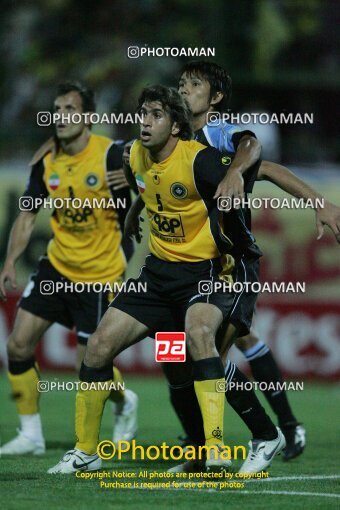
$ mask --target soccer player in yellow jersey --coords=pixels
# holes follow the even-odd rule
[[[63,200],[62,206],[55,209],[51,217],[52,238],[47,246],[47,254],[40,259],[37,272],[32,275],[20,300],[13,330],[8,340],[9,378],[21,424],[18,436],[0,448],[1,455],[11,455],[31,453],[37,455],[45,453],[45,445],[38,406],[39,395],[37,385],[39,378],[34,356],[36,345],[45,331],[55,322],[76,330],[78,341],[77,353],[79,367],[83,358],[88,337],[94,332],[109,303],[110,290],[90,287],[94,283],[113,285],[122,281],[127,261],[132,252],[131,242],[125,245],[125,253],[122,244],[122,228],[126,213],[130,205],[130,192],[127,186],[116,190],[108,184],[108,176],[120,171],[122,164],[122,149],[108,138],[92,134],[85,117],[74,123],[69,115],[95,111],[94,93],[80,84],[68,82],[59,86],[54,104],[55,111],[62,116],[56,125],[56,134],[59,151],[55,154],[48,153],[34,164],[24,196],[30,200],[29,210],[21,211],[14,224],[10,236],[6,260],[0,278],[1,296],[6,297],[5,285],[7,281],[15,286],[15,263],[27,246],[33,229],[38,209],[34,199],[48,198]],[[116,419],[113,441],[133,439],[136,431],[137,396],[130,390],[121,390],[117,384],[117,390],[111,393]],[[91,284],[85,290],[72,291],[71,283],[79,282]],[[122,382],[119,370],[114,368],[114,382]],[[51,293],[46,284],[59,290]]]
[[[149,246],[150,252],[136,282],[144,282],[148,290],[143,294],[136,292],[122,292],[114,299],[95,332],[89,339],[80,372],[80,380],[97,384],[97,390],[78,390],[76,405],[76,444],[49,473],[73,473],[80,461],[86,470],[100,469],[101,461],[97,453],[97,445],[103,409],[109,394],[100,383],[112,380],[112,358],[130,345],[156,331],[165,331],[174,318],[184,316],[188,350],[192,358],[196,394],[202,413],[206,447],[214,447],[207,453],[206,468],[214,470],[227,469],[230,464],[223,448],[223,428],[224,394],[218,392],[218,385],[224,382],[224,367],[215,345],[215,335],[220,325],[229,316],[235,296],[215,287],[221,271],[221,254],[231,248],[231,242],[224,234],[219,222],[220,215],[213,197],[219,183],[225,175],[232,159],[223,158],[217,150],[192,140],[191,115],[188,105],[175,90],[157,85],[144,90],[139,101],[140,112],[143,116],[140,139],[132,145],[130,161],[133,174],[146,207],[150,228]],[[250,191],[257,175],[257,167],[253,166],[243,174],[246,191]],[[213,288],[208,296],[200,292],[200,280],[208,280]],[[282,433],[276,446],[281,447]]]
[[[231,168],[236,165],[249,165],[249,156],[245,150],[250,140],[254,140],[249,131],[241,131],[237,126],[217,121],[207,126],[209,112],[223,111],[227,106],[231,91],[231,80],[224,68],[212,62],[195,61],[186,64],[182,70],[178,88],[181,95],[187,100],[193,114],[194,138],[204,144],[214,146],[223,153],[233,153],[237,150]],[[188,436],[188,444],[201,444],[202,436],[199,411],[191,381],[191,371],[186,372],[183,364],[164,363],[163,367],[169,382],[170,398]],[[263,441],[268,441],[276,435],[276,429],[269,419],[265,417],[263,409],[253,392],[229,389],[226,393],[227,400],[250,430],[253,436],[250,453],[253,460],[255,447],[260,453]],[[288,460],[302,453],[305,444],[304,429],[294,416],[290,407],[285,391],[266,391],[266,396],[279,420],[279,426],[286,437],[287,445],[283,453],[283,459]],[[259,381],[272,382],[282,382],[282,377],[271,352],[257,337],[253,327],[250,334],[234,342],[249,358],[254,378]],[[269,180],[292,195],[306,199],[314,200],[322,196],[284,167],[271,162],[262,161],[260,168],[261,178]],[[316,218],[319,235],[322,234],[322,224],[328,224],[340,243],[340,209],[325,200],[325,207],[316,211]],[[125,232],[140,238],[138,215],[144,204],[140,196],[130,209],[125,227]],[[232,313],[234,321],[240,311],[243,316],[248,309],[251,322],[255,297],[250,293],[242,293]],[[244,377],[233,363],[228,361],[225,372],[226,381],[241,383]],[[229,171],[224,180],[229,183],[226,190],[220,192],[232,196],[236,191],[237,179],[230,179]],[[247,281],[257,277],[259,260],[254,260],[253,264],[247,266]],[[236,273],[242,279],[243,266],[236,256]],[[250,230],[250,209],[244,211],[246,227]],[[255,460],[251,466],[254,470]]]

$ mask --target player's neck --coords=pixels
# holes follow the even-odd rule
[[[171,137],[163,147],[159,148],[149,149],[149,152],[151,160],[157,163],[163,161],[169,157],[174,150],[179,140],[177,137]]]
[[[87,145],[89,141],[91,134],[88,129],[84,129],[80,135],[74,139],[66,140],[60,140],[60,145],[63,152],[71,156],[75,155],[83,151]]]
[[[193,116],[192,125],[195,132],[204,127],[207,121],[207,113],[209,112],[203,112]]]
[[[194,114],[192,123],[194,131],[194,132],[199,131],[197,130],[201,129],[207,124],[208,120],[208,114],[214,110],[210,107],[211,108],[207,111],[202,112],[195,115]]]

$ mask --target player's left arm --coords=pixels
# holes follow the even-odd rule
[[[131,199],[130,188],[125,186],[116,188],[117,186],[109,183],[107,176],[122,170],[122,162],[123,148],[115,144],[112,144],[107,152],[106,161],[106,179],[114,202],[118,204],[124,204],[126,207],[117,207],[118,219],[121,231],[123,234],[125,219],[128,211],[131,206]],[[133,255],[133,245],[130,239],[124,239],[123,243],[123,248],[127,261]]]
[[[241,135],[238,141],[236,153],[232,163],[226,174],[218,185],[215,193],[214,198],[218,198],[220,196],[232,198],[244,198],[244,185],[243,174],[253,165],[259,160],[261,149],[261,144],[252,133],[248,132],[238,134]],[[233,136],[238,135],[236,132]]]
[[[267,180],[273,183],[277,186],[291,195],[304,200],[309,200],[316,201],[316,199],[324,199],[324,207],[318,207],[316,202],[315,212],[316,214],[316,225],[318,234],[317,239],[321,238],[324,232],[324,225],[327,225],[332,231],[338,243],[340,243],[340,208],[330,202],[326,201],[322,195],[316,191],[309,185],[299,178],[287,168],[281,165],[268,161],[262,161],[257,176],[257,180]]]

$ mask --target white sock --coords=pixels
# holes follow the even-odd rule
[[[114,414],[121,414],[123,410],[125,403],[125,397],[119,402],[115,402],[111,401],[112,406],[112,410]]]
[[[125,412],[129,411],[133,404],[132,403],[130,398],[129,400],[129,394],[128,394],[130,390],[126,389],[123,395],[123,399],[119,402],[112,402],[111,400],[112,405],[112,409],[115,414],[121,414],[122,412],[126,413]]]
[[[19,415],[21,428],[23,435],[32,441],[38,443],[43,443],[44,439],[42,431],[41,419],[39,413],[28,415]]]

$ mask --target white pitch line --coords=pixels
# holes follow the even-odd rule
[[[240,494],[259,494],[284,495],[293,496],[291,495],[298,496],[312,496],[336,498],[340,498],[340,495],[332,493],[326,493],[308,492],[286,491],[275,491],[271,490],[267,491],[256,491],[240,490]]]
[[[321,497],[336,498],[340,498],[340,495],[333,493],[306,492],[290,491],[276,491],[272,490],[258,491],[253,491],[240,489],[236,491],[229,490],[229,493],[235,495],[284,495],[293,496]],[[190,487],[192,488],[177,487],[179,488],[155,488],[150,490],[157,490],[165,492],[168,491],[172,492],[177,491],[189,491],[209,493],[217,493],[224,494],[228,491],[225,490],[221,491],[211,488],[210,489],[196,488]],[[140,487],[132,488],[129,490],[149,490],[151,489]]]
[[[280,477],[266,478],[258,479],[254,478],[250,479],[241,479],[245,482],[268,482],[285,481],[285,480],[289,481],[312,480],[323,480],[340,479],[340,475],[301,475],[299,476],[286,476]],[[238,481],[241,480],[240,478]]]

